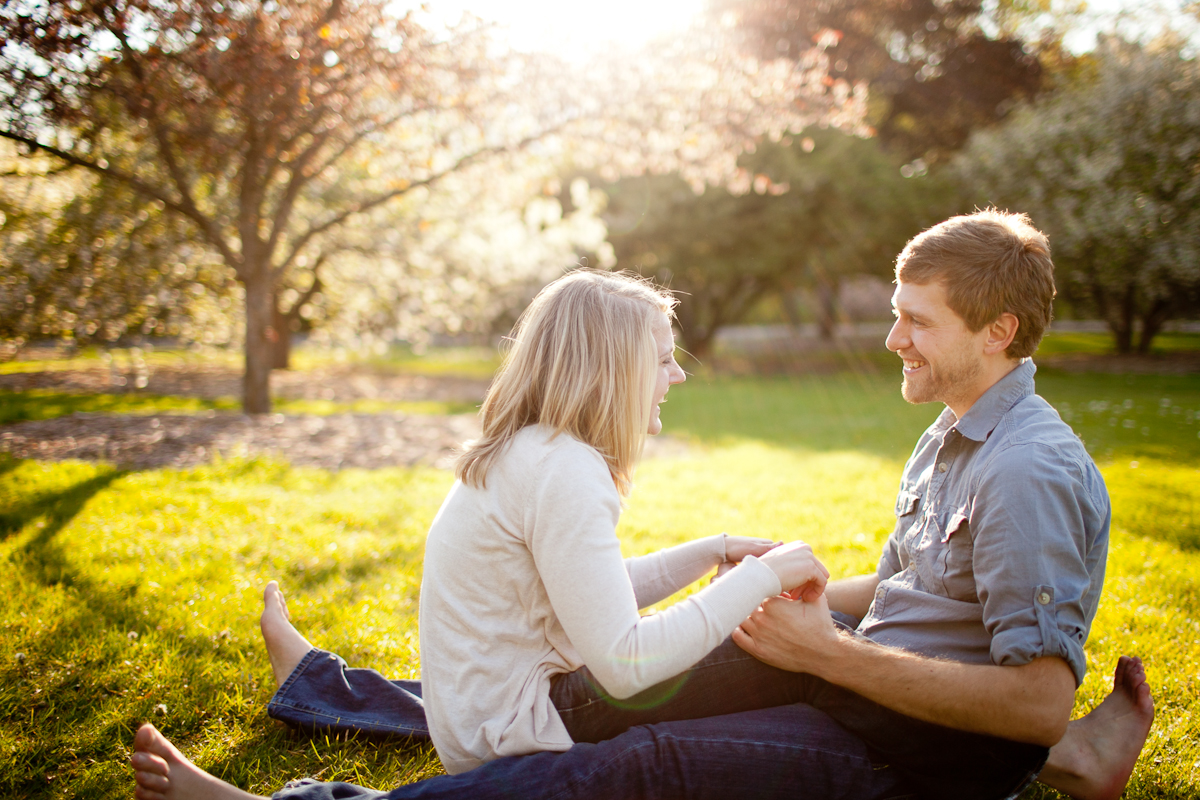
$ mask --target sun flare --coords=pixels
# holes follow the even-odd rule
[[[486,20],[496,22],[502,29],[501,36],[517,49],[529,51],[549,51],[560,55],[591,54],[603,49],[634,50],[656,38],[684,30],[704,8],[704,0],[610,0],[604,3],[564,3],[558,0],[446,0],[432,4],[434,9],[447,13],[469,12]]]

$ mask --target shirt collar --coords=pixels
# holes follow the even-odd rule
[[[1034,375],[1037,369],[1031,359],[1026,359],[987,390],[957,422],[952,411],[948,407],[939,419],[939,423],[945,422],[947,427],[953,426],[964,437],[980,442],[985,441],[1003,417],[1022,399],[1034,393]]]

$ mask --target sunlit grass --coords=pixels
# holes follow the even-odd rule
[[[329,472],[264,461],[227,461],[187,471],[120,472],[104,465],[0,459],[0,698],[0,796],[106,798],[130,794],[127,748],[138,721],[151,718],[204,767],[250,791],[270,794],[288,779],[310,775],[386,788],[441,771],[427,747],[293,737],[264,716],[272,678],[257,630],[261,586],[271,577],[283,581],[295,621],[313,642],[398,678],[418,674],[416,609],[424,535],[453,477],[429,468]],[[645,461],[619,531],[631,555],[720,531],[811,541],[836,576],[870,571],[892,523],[892,500],[904,459],[937,408],[908,406],[898,397],[899,376],[842,374],[802,378],[693,380],[672,389],[663,412],[666,428],[693,443],[686,455]],[[1091,670],[1077,700],[1080,714],[1104,697],[1117,655],[1133,652],[1145,658],[1157,698],[1159,719],[1126,797],[1141,799],[1200,795],[1200,668],[1200,452],[1200,377],[1070,375],[1044,370],[1038,376],[1039,391],[1060,405],[1100,462],[1115,505],[1106,591],[1088,645]],[[143,414],[118,404],[94,411]],[[133,402],[138,396],[120,395],[96,403]]]
[[[82,348],[74,351],[65,349],[47,357],[22,359],[0,363],[0,375],[33,372],[49,372],[85,369],[110,368],[127,372],[134,371],[139,360],[150,368],[161,367],[187,368],[194,367],[240,369],[244,364],[244,356],[238,351],[216,348],[193,349],[181,348],[160,348],[148,347],[112,348],[103,349],[94,347]]]
[[[290,361],[291,368],[302,371],[333,366],[357,365],[405,374],[438,376],[449,375],[487,379],[494,373],[500,362],[499,350],[489,347],[448,347],[430,348],[420,353],[406,347],[394,347],[381,354],[362,353],[344,349],[307,346],[293,349]],[[8,374],[109,368],[132,373],[140,360],[151,370],[158,367],[185,368],[217,368],[240,370],[244,367],[244,355],[239,351],[216,348],[198,350],[182,348],[114,348],[106,350],[91,347],[65,352],[53,357],[9,361],[0,364],[0,375]]]
[[[21,421],[53,419],[77,413],[143,415],[166,414],[195,414],[210,411],[241,413],[241,402],[235,398],[229,397],[211,399],[195,397],[134,394],[73,394],[41,390],[30,390],[23,392],[0,392],[0,425]],[[478,410],[477,404],[460,401],[436,401],[432,400],[392,401],[365,399],[342,402],[323,400],[275,400],[272,407],[275,414],[324,416],[346,413],[368,414],[391,413],[438,415],[473,413]]]
[[[1038,347],[1038,355],[1055,355],[1065,353],[1084,353],[1096,355],[1111,354],[1116,352],[1112,334],[1105,332],[1066,332],[1054,331],[1053,327]],[[1151,353],[1156,354],[1175,352],[1200,350],[1200,333],[1169,332],[1158,334],[1151,343]]]
[[[667,430],[712,443],[751,438],[825,451],[851,448],[903,460],[910,452],[917,438],[938,414],[938,406],[909,406],[900,396],[899,366],[893,374],[869,375],[849,373],[771,378],[718,378],[706,381],[696,378],[671,389],[662,413]],[[1035,379],[1038,392],[1059,409],[1064,420],[1081,436],[1092,456],[1101,462],[1151,455],[1168,460],[1200,463],[1200,375],[1134,376],[1098,373],[1077,374],[1040,369]]]
[[[446,473],[425,469],[330,473],[262,462],[234,462],[183,472],[165,470],[124,474],[104,466],[6,461],[0,465],[0,558],[5,567],[0,583],[7,598],[0,613],[0,796],[104,798],[129,795],[129,772],[121,762],[137,721],[153,718],[206,766],[226,778],[263,791],[279,789],[278,776],[322,775],[392,781],[428,768],[428,753],[391,748],[332,747],[288,737],[263,716],[271,675],[257,636],[260,586],[274,576],[290,588],[292,613],[314,640],[399,676],[415,674],[420,553],[425,531],[451,480]]]

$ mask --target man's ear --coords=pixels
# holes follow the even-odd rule
[[[989,355],[995,355],[1004,352],[1012,342],[1019,327],[1019,322],[1016,316],[1009,312],[1004,312],[986,327],[987,337],[984,343],[984,354]]]

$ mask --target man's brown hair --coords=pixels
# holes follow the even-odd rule
[[[970,330],[977,332],[1006,312],[1014,314],[1019,322],[1018,330],[1006,351],[1008,358],[1019,359],[1033,354],[1052,320],[1052,301],[1056,294],[1049,243],[1045,235],[1036,229],[1027,215],[1004,212],[991,208],[971,214],[953,217],[923,232],[910,240],[896,260],[896,281],[920,285],[942,282],[945,288],[949,307],[962,318]]]

